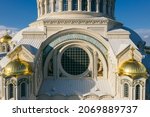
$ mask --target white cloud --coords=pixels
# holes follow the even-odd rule
[[[20,30],[17,28],[9,27],[1,25],[0,26],[0,37],[1,37],[6,34],[7,31],[9,35],[13,36]]]
[[[146,43],[147,46],[150,46],[150,29],[136,29],[135,31],[137,32]]]

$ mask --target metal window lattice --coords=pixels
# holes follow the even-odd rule
[[[68,74],[75,75],[79,75],[83,73],[88,69],[89,63],[89,57],[87,53],[82,49],[77,47],[72,47],[68,49],[63,53],[62,57],[61,62],[63,68]]]

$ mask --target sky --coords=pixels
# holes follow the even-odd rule
[[[140,34],[144,40],[148,41],[149,46],[150,44],[150,4],[150,0],[116,0],[116,5],[115,14],[116,20],[124,24],[125,26],[130,28],[134,30]],[[0,0],[0,30],[7,27],[8,28],[14,30],[18,30],[23,29],[23,28],[28,26],[28,24],[29,24],[36,20],[37,16],[37,11],[36,0]]]

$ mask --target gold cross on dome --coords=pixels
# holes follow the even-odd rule
[[[133,60],[134,58],[134,54],[135,48],[133,47],[129,50],[131,50],[131,54]]]

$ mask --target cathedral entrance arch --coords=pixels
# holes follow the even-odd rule
[[[54,62],[54,60],[50,60],[51,56],[53,56],[53,54],[56,54],[56,49],[57,51],[57,55],[59,52],[59,59],[61,59],[62,60],[58,60],[61,66],[60,67],[64,68],[64,71],[66,71],[64,67],[67,64],[61,64],[65,61],[64,59],[66,55],[66,54],[70,53],[74,54],[73,53],[75,54],[70,56],[77,56],[77,54],[82,53],[82,56],[83,54],[85,58],[84,61],[88,62],[84,64],[89,64],[88,61],[92,62],[93,61],[89,61],[93,58],[88,58],[90,57],[94,54],[97,54],[99,57],[97,61],[99,61],[103,63],[104,71],[107,71],[107,57],[108,49],[107,51],[108,45],[103,38],[99,35],[97,37],[90,32],[90,34],[88,31],[79,29],[69,29],[71,30],[67,30],[59,32],[56,34],[48,38],[43,44],[44,46],[42,47],[43,61],[43,67],[44,71],[46,71],[48,67],[48,61]],[[47,77],[46,72],[44,72],[44,77]],[[107,77],[107,73],[104,73],[105,77],[106,79]],[[75,59],[78,60],[80,59],[81,56],[78,55],[79,57],[79,59]],[[69,66],[71,64],[68,64],[68,68]],[[83,67],[87,67],[86,65]],[[65,49],[68,48],[68,50]],[[50,67],[52,65],[51,63]],[[85,56],[87,56],[86,58]],[[50,69],[52,69],[51,67]],[[74,68],[75,70],[75,67]]]
[[[92,33],[84,30],[78,29],[72,29],[68,30],[62,31],[48,38],[47,39],[42,45],[38,54],[39,57],[35,57],[38,58],[36,65],[40,65],[39,64],[43,67],[41,69],[43,76],[43,80],[46,79],[62,79],[60,78],[82,79],[93,80],[93,83],[90,83],[89,86],[91,85],[91,88],[90,87],[85,90],[88,90],[84,93],[88,93],[92,87],[94,87],[94,80],[98,80],[98,75],[99,75],[103,76],[101,78],[107,79],[108,73],[107,56],[108,50],[108,46],[103,38],[99,35],[94,35],[93,37]]]

